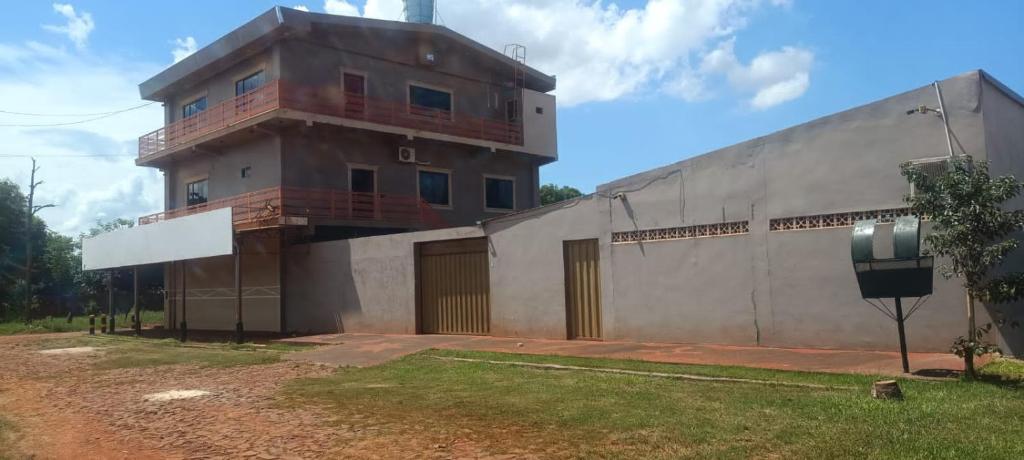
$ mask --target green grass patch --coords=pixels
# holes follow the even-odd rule
[[[62,339],[49,340],[41,344],[40,349],[49,349],[88,346],[104,349],[102,354],[90,357],[93,369],[102,370],[164,366],[182,364],[192,364],[204,367],[228,367],[270,364],[279,362],[283,354],[308,348],[306,346],[283,344],[259,345],[255,344],[209,343],[181,343],[173,339],[153,339],[117,336],[87,336]]]
[[[1024,386],[1024,360],[1008,358],[999,358],[988,363],[977,371],[981,379],[1020,386]]]
[[[13,444],[13,434],[15,430],[15,425],[3,416],[0,416],[0,460],[14,459],[19,457],[18,453]]]
[[[65,317],[48,317],[27,322],[21,321],[12,321],[0,323],[0,335],[65,332],[88,331],[88,315],[82,316],[73,317],[72,323],[68,323]],[[163,311],[156,311],[142,310],[142,316],[143,324],[162,323],[164,316]],[[125,323],[123,314],[116,317],[116,325],[121,328],[130,325],[130,319]],[[96,317],[96,331],[101,330],[100,317]]]
[[[784,458],[1023,458],[1024,446],[1024,393],[1013,387],[976,382],[931,382],[900,380],[907,398],[898,402],[874,400],[869,395],[871,376],[787,372],[733,367],[658,364],[637,361],[431,350],[376,367],[342,369],[329,377],[294,381],[285,390],[290,399],[331,406],[340,415],[370,412],[388,422],[420,425],[438,433],[472,433],[472,439],[492,439],[496,450],[508,445],[506,428],[522,429],[529,437],[512,441],[518,446],[565,446],[566,455],[582,457],[713,458],[779,457]],[[705,382],[596,372],[534,369],[501,364],[444,361],[436,355],[500,361],[517,361],[831,385],[854,386],[856,390],[833,390],[731,382]]]

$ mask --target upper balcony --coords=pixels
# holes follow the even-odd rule
[[[464,114],[394,102],[372,99],[360,94],[341,93],[325,88],[300,87],[281,80],[274,80],[252,91],[215,105],[197,114],[172,123],[139,138],[139,164],[161,154],[182,149],[232,128],[275,117],[304,119],[303,114],[325,117],[328,122],[335,120],[340,124],[362,128],[440,136],[441,139],[478,141],[501,148],[524,146],[523,128],[521,124],[469,116]]]

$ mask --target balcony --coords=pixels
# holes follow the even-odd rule
[[[523,133],[521,124],[471,116],[396,102],[371,99],[360,94],[342,93],[331,88],[317,88],[301,87],[276,79],[253,91],[215,105],[199,113],[139,137],[139,158],[143,159],[169,149],[189,143],[201,137],[277,110],[284,109],[375,124],[512,145],[523,145]]]
[[[355,225],[402,228],[432,229],[445,227],[446,223],[432,207],[418,198],[409,196],[375,193],[358,193],[340,190],[299,188],[293,187],[273,187],[205,203],[139,217],[139,225],[145,225],[194,214],[225,208],[232,208],[232,223],[237,230],[251,230],[305,224],[310,217],[341,225]]]

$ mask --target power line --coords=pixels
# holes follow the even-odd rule
[[[32,124],[0,124],[0,127],[27,128],[34,127],[53,127],[74,125],[86,123],[106,118],[123,113],[149,106],[155,103],[155,101],[133,107],[106,113],[105,114],[82,120],[78,120],[69,122]]]
[[[155,102],[150,102],[123,109],[115,110],[103,112],[85,113],[70,114],[66,113],[45,113],[23,112],[0,110],[0,113],[4,114],[26,116],[49,117],[89,117],[113,114],[145,107],[154,103]]]

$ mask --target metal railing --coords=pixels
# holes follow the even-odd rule
[[[250,92],[215,105],[199,113],[172,123],[139,137],[139,159],[191,141],[202,136],[278,109],[286,109],[449,135],[517,145],[523,145],[523,133],[521,124],[471,116],[459,113],[398,102],[373,99],[360,94],[343,92],[333,87],[305,87],[278,80],[274,80]]]
[[[437,211],[421,199],[412,196],[375,193],[359,193],[340,190],[287,187],[274,187],[140,217],[139,226],[218,209],[231,208],[233,224],[237,227],[248,228],[259,228],[279,226],[281,217],[307,217],[359,223],[367,223],[414,228],[441,228],[447,225]]]

